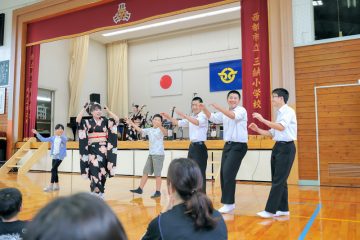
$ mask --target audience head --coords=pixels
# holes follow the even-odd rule
[[[80,193],[67,197],[61,197],[56,199],[43,208],[35,217],[32,222],[28,225],[28,230],[24,239],[33,240],[60,240],[64,239],[81,240],[93,239],[110,240],[126,240],[127,238],[123,227],[114,213],[104,201],[94,196],[87,193]]]
[[[196,229],[211,229],[215,227],[217,220],[212,217],[213,209],[212,203],[208,197],[203,193],[202,188],[203,183],[202,179],[202,175],[199,166],[193,160],[185,158],[179,158],[172,161],[169,166],[167,178],[169,194],[173,194],[175,192],[185,203],[187,211],[186,212],[193,220]]]
[[[9,220],[16,217],[20,211],[21,210],[22,202],[22,195],[20,191],[18,189],[14,188],[5,188],[0,190],[0,217],[5,221]]]

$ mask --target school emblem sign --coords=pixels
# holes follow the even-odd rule
[[[242,89],[242,59],[233,60],[220,62],[209,63],[210,88],[210,92],[223,91],[227,91],[231,90]]]
[[[116,24],[122,21],[129,21],[130,17],[131,17],[131,13],[126,10],[126,3],[121,3],[118,5],[118,9],[116,13],[113,17],[113,20]]]
[[[238,72],[233,69],[229,67],[230,68],[225,68],[219,73],[218,74],[222,82],[227,83],[225,84],[230,83],[235,80],[236,75]]]

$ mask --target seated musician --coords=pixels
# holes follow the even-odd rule
[[[130,126],[129,125],[126,129],[126,140],[129,141],[136,141],[140,139],[141,137],[140,133],[138,133],[135,129]],[[142,116],[138,116],[134,117],[133,121],[136,125],[140,127],[140,126],[142,122]]]

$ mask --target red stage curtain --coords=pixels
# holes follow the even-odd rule
[[[34,135],[31,131],[35,126],[37,110],[37,105],[38,83],[39,66],[40,50],[40,45],[35,45],[26,48],[26,55],[25,78],[25,86],[24,109],[24,120],[23,137],[30,137]]]
[[[252,117],[252,112],[257,112],[270,121],[271,116],[270,91],[269,48],[267,0],[241,0],[241,18],[242,44],[243,86],[243,105],[246,109],[248,113],[248,119],[249,123],[255,121]],[[257,121],[256,121],[259,127],[269,129]],[[256,134],[252,130],[249,134]]]
[[[126,1],[120,0],[115,0],[117,1],[106,2],[100,5],[94,6],[54,17],[34,22],[28,24],[27,35],[27,44],[36,44],[40,41],[48,39],[55,39],[63,36],[67,36],[92,31],[95,29],[103,29],[107,27],[116,26],[120,27],[126,25],[136,22],[149,21],[153,18],[159,18],[164,17],[170,14],[176,14],[193,10],[221,5],[238,1],[236,0],[153,0],[149,1],[139,0]],[[128,13],[129,19],[116,21],[116,16],[119,12],[119,7],[122,11]],[[122,3],[126,3],[123,8],[118,5]]]

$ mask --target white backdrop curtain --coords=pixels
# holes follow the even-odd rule
[[[84,80],[84,76],[88,58],[89,38],[89,35],[77,37],[72,39],[71,48],[71,54],[69,76],[69,109],[68,113],[69,117],[76,117],[80,108],[79,105],[84,103],[79,103],[81,95],[82,88]]]
[[[126,41],[111,43],[107,45],[107,49],[108,89],[108,105],[109,109],[120,117],[127,116],[128,114],[128,45]]]

